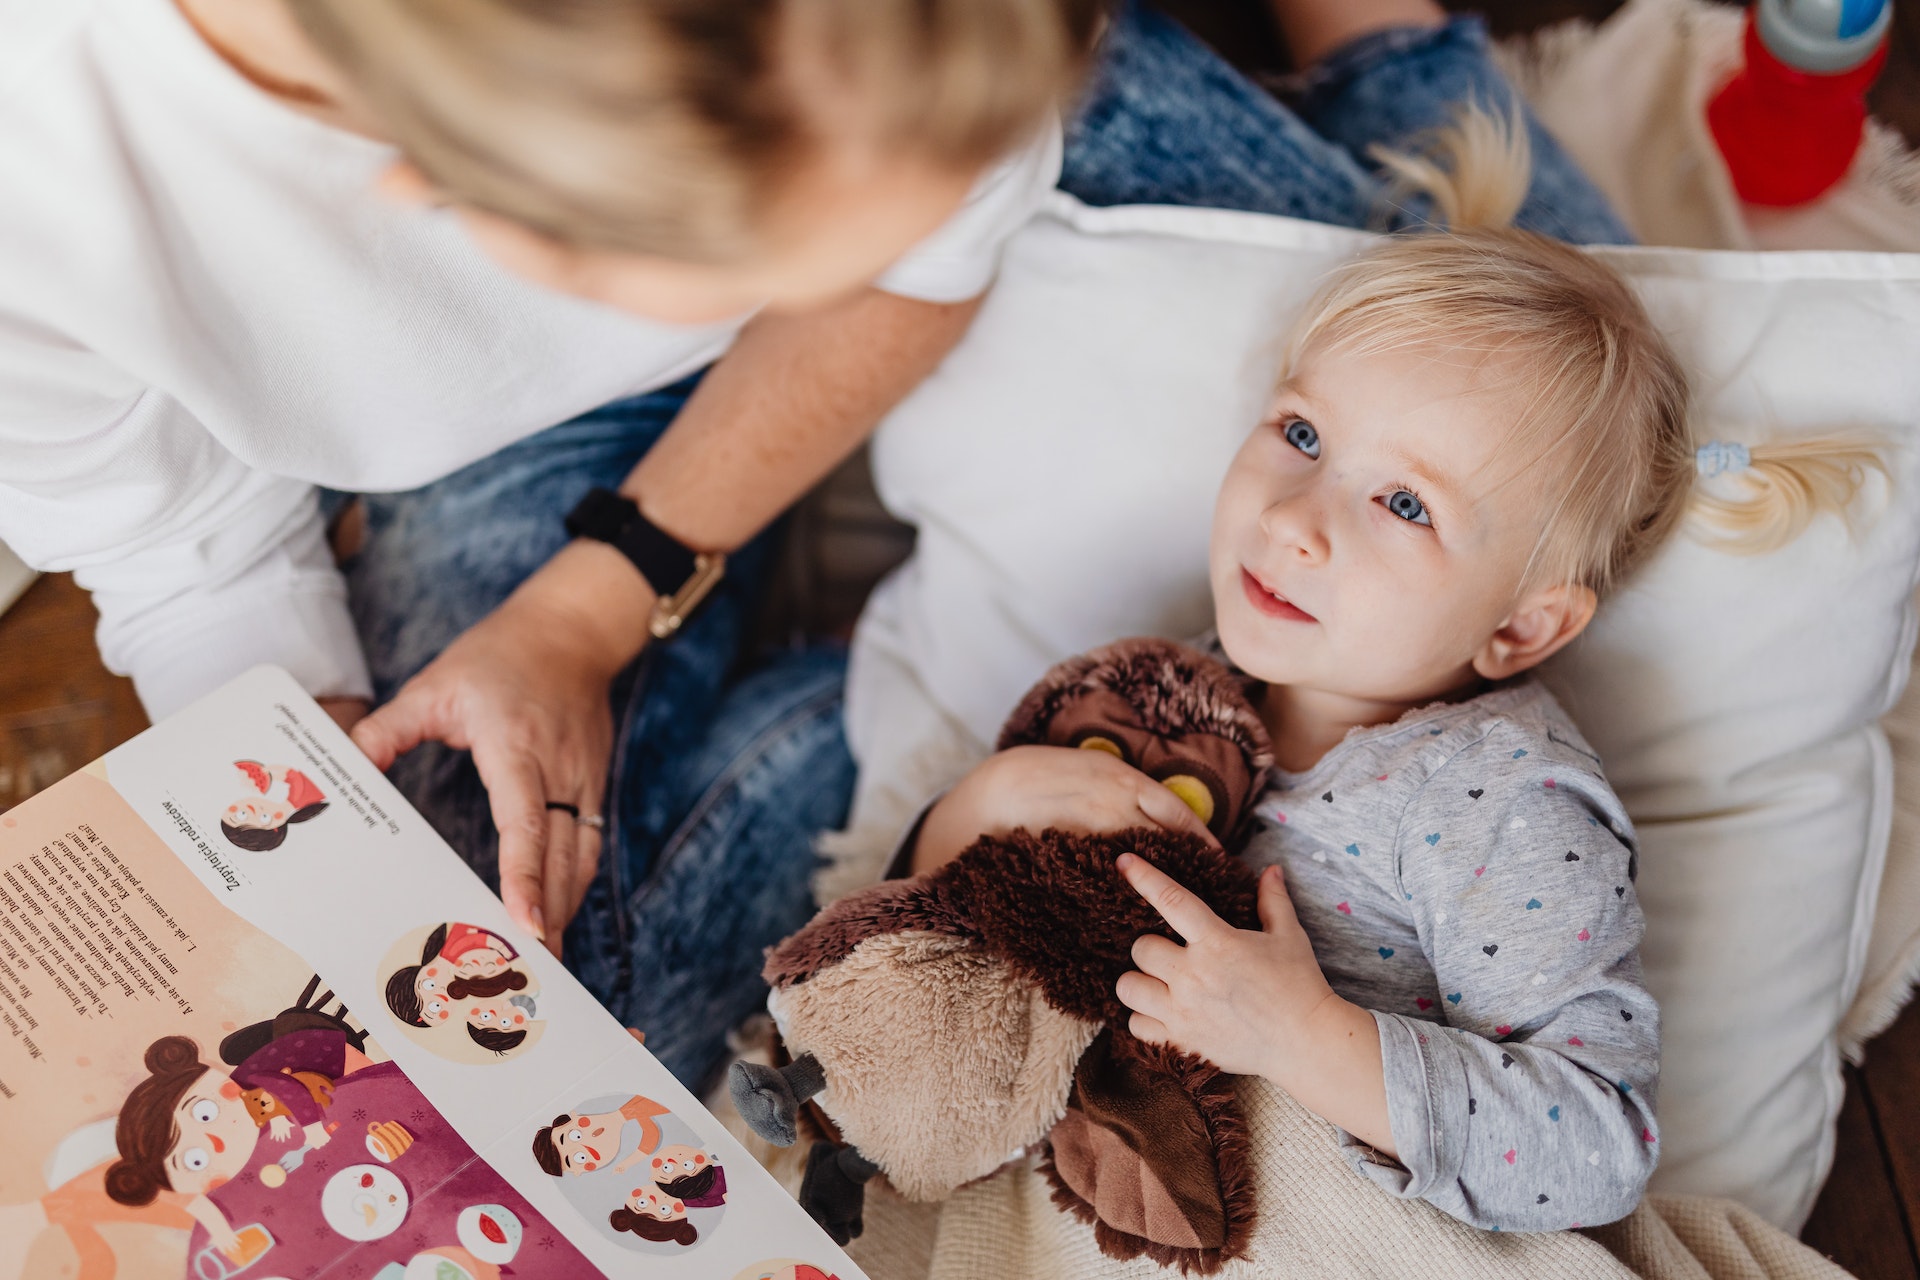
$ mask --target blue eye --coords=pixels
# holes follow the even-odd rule
[[[1282,433],[1288,443],[1310,458],[1317,459],[1320,454],[1320,443],[1316,429],[1309,423],[1297,419],[1287,423]]]
[[[1386,501],[1387,508],[1396,516],[1411,523],[1431,527],[1431,519],[1421,499],[1411,491],[1404,489],[1399,489],[1390,494]]]

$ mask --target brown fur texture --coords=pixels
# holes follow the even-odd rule
[[[962,1184],[991,1173],[1021,1148],[1039,1143],[1064,1113],[1077,1062],[1100,1027],[1060,1013],[1005,963],[966,938],[914,931],[873,935],[811,981],[779,989],[769,1001],[791,1053],[813,1053],[825,1071],[829,1088],[816,1099],[845,1139],[881,1168],[899,1193],[914,1200],[940,1199]]]
[[[1266,770],[1273,762],[1265,728],[1248,700],[1245,683],[1229,669],[1196,650],[1158,638],[1134,638],[1115,642],[1057,664],[1023,697],[1004,726],[995,750],[1046,739],[1046,726],[1068,700],[1087,690],[1107,690],[1118,694],[1137,710],[1144,727],[1164,737],[1203,731],[1240,743],[1257,769]]]
[[[808,925],[770,950],[762,975],[775,990],[799,983],[843,961],[862,941],[879,934],[910,931],[926,931],[962,937],[978,937],[963,905],[932,876],[882,882],[845,897],[821,911]]]
[[[1218,1241],[1194,1247],[1147,1237],[1109,1223],[1067,1179],[1051,1147],[1040,1166],[1052,1188],[1052,1203],[1093,1227],[1102,1252],[1122,1260],[1144,1256],[1185,1273],[1211,1274],[1246,1251],[1257,1214],[1248,1128],[1229,1076],[1203,1060],[1165,1046],[1140,1042],[1124,1031],[1108,1031],[1090,1049],[1077,1075],[1068,1114],[1086,1114],[1092,1123],[1104,1123],[1142,1163],[1156,1163],[1150,1174],[1170,1186],[1183,1177],[1191,1182],[1200,1170],[1213,1175],[1221,1218],[1202,1221],[1189,1209],[1188,1222]],[[1211,1159],[1193,1169],[1191,1152],[1177,1148],[1157,1153],[1187,1122],[1167,1125],[1152,1105],[1140,1105],[1153,1095],[1152,1081],[1169,1081],[1190,1099],[1211,1143]],[[1100,1168],[1099,1180],[1139,1176],[1124,1168]],[[1189,1185],[1188,1198],[1206,1188]],[[1128,1099],[1127,1092],[1146,1095]]]
[[[967,903],[968,921],[986,948],[1004,957],[1023,976],[1039,985],[1057,1009],[1094,1022],[1124,1021],[1128,1013],[1113,991],[1120,975],[1132,968],[1131,945],[1144,933],[1176,936],[1158,913],[1123,880],[1115,864],[1119,853],[1130,851],[1163,870],[1209,904],[1222,918],[1240,928],[1257,928],[1257,878],[1245,864],[1192,836],[1145,827],[1114,834],[1093,835],[1049,829],[1036,835],[1019,829],[1004,838],[981,838],[951,864],[930,874],[944,899]]]
[[[1176,744],[1185,737],[1214,737],[1237,749],[1246,769],[1235,788],[1240,803],[1210,826],[1223,841],[1239,832],[1273,762],[1267,731],[1248,697],[1250,685],[1243,678],[1199,651],[1156,638],[1135,638],[1116,642],[1056,665],[1023,698],[1004,726],[995,750],[1026,744],[1061,743],[1053,730],[1065,710],[1088,695],[1116,694],[1137,731]]]
[[[1103,1251],[1206,1273],[1243,1251],[1254,1213],[1243,1122],[1227,1078],[1205,1061],[1133,1040],[1114,989],[1138,936],[1173,931],[1117,873],[1117,856],[1132,851],[1183,884],[1237,928],[1257,928],[1257,878],[1241,861],[1197,837],[1144,827],[1098,835],[1055,829],[981,838],[942,869],[846,896],[769,953],[770,1006],[792,1054],[813,1053],[825,1070],[827,1090],[815,1099],[841,1132],[910,1199],[934,1199],[991,1172],[1016,1150],[1041,1142],[1077,1098],[1075,1180],[1133,1230],[1109,1223],[1047,1163],[1061,1207],[1095,1222]],[[1050,742],[1054,726],[1110,738],[1121,756],[1157,777],[1205,775],[1219,834],[1239,832],[1272,762],[1265,731],[1234,674],[1199,653],[1163,641],[1134,639],[1059,665],[1020,703],[1000,743]]]

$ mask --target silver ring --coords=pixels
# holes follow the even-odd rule
[[[574,817],[578,826],[591,828],[597,831],[604,832],[606,824],[603,816],[599,814],[581,814]]]

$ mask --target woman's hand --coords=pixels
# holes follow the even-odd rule
[[[289,1138],[293,1130],[293,1123],[289,1117],[284,1115],[276,1115],[269,1120],[268,1127],[269,1136],[275,1140],[284,1141]]]
[[[325,1147],[332,1139],[327,1124],[323,1121],[316,1121],[303,1127],[303,1136],[307,1145],[316,1150]]]
[[[1218,842],[1192,810],[1164,785],[1107,752],[1029,744],[998,752],[973,770],[933,807],[922,827],[913,860],[914,872],[926,871],[950,861],[981,835],[1002,835],[1021,827],[1035,832],[1053,827],[1103,834],[1147,825],[1194,835],[1217,847]]]
[[[354,697],[324,697],[317,700],[322,709],[344,730],[351,731],[358,722],[368,714],[369,706],[365,699]]]
[[[499,834],[500,892],[510,916],[555,952],[591,881],[600,851],[600,832],[549,804],[565,804],[583,815],[600,815],[612,741],[610,682],[637,650],[646,615],[642,581],[615,551],[599,544],[575,543],[565,549],[493,612],[462,635],[383,706],[354,726],[355,743],[383,770],[399,755],[430,739],[471,751]],[[616,558],[614,583],[631,580],[625,595],[606,590],[607,555]]]

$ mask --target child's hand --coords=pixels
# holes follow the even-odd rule
[[[276,1140],[283,1141],[288,1140],[293,1130],[293,1123],[287,1115],[276,1115],[269,1120],[268,1128],[270,1137]]]
[[[1133,944],[1132,957],[1139,969],[1121,975],[1115,993],[1134,1013],[1128,1026],[1144,1042],[1165,1042],[1204,1057],[1230,1073],[1286,1080],[1295,1057],[1306,1048],[1315,1011],[1335,997],[1299,924],[1278,867],[1269,867],[1260,879],[1257,901],[1262,931],[1238,930],[1218,917],[1203,901],[1146,861],[1128,853],[1117,861],[1122,875],[1186,942],[1185,946],[1159,935],[1143,935]]]
[[[912,865],[920,873],[948,862],[981,835],[1002,835],[1021,827],[1037,832],[1052,826],[1098,834],[1148,825],[1195,835],[1218,848],[1218,842],[1193,811],[1163,784],[1106,752],[1030,744],[998,752],[976,767],[933,808],[923,825]]]

